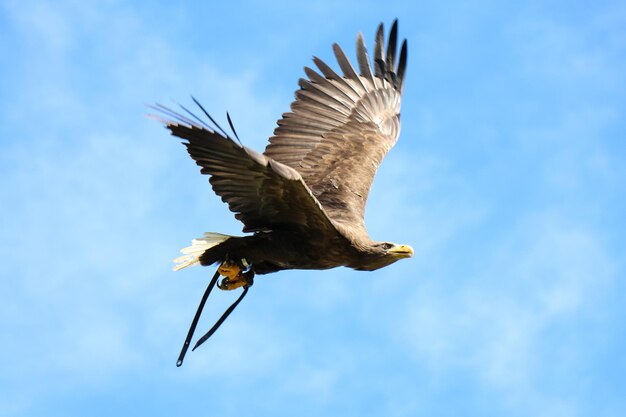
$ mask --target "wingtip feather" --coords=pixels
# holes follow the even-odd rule
[[[388,41],[387,52],[387,56],[386,63],[388,68],[392,71],[395,69],[396,49],[397,43],[398,21],[399,20],[395,19],[392,25],[389,36]]]
[[[361,76],[366,78],[370,82],[375,89],[376,83],[372,69],[369,62],[369,57],[363,36],[359,31],[357,38],[356,46],[357,52],[357,60]]]
[[[403,86],[406,68],[408,57],[408,46],[406,38],[402,44],[401,49],[398,67],[397,73],[397,77],[399,86],[398,85],[400,92]]]

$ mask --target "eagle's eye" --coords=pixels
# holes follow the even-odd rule
[[[387,250],[391,249],[394,245],[390,243],[385,242],[385,243],[382,244],[382,248],[385,250]]]

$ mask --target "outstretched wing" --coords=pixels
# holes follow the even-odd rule
[[[400,103],[407,57],[407,45],[405,39],[402,45],[398,63],[396,67],[397,20],[393,22],[385,54],[383,25],[378,26],[374,54],[374,68],[372,69],[362,36],[358,35],[356,44],[359,73],[357,73],[339,46],[334,43],[333,50],[344,76],[339,75],[321,60],[315,57],[314,61],[322,75],[309,68],[304,67],[309,80],[300,79],[296,99],[291,106],[291,112],[283,114],[264,154],[299,171],[305,181],[333,221],[365,231],[363,216],[367,197],[375,174],[381,161],[397,140],[400,129]]]
[[[235,214],[236,218],[244,223],[244,232],[253,232],[278,229],[285,230],[304,228],[330,232],[335,230],[324,210],[303,181],[301,175],[295,170],[281,163],[240,145],[216,125],[222,131],[222,135],[193,115],[200,124],[180,114],[161,106],[155,108],[170,118],[161,120],[173,135],[184,139],[189,154],[201,168],[201,173],[210,175],[209,181],[215,191]]]

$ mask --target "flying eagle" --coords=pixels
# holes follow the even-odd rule
[[[300,79],[291,111],[283,114],[263,155],[242,145],[228,115],[228,121],[234,137],[221,128],[198,102],[194,101],[213,124],[208,124],[181,105],[184,114],[159,105],[154,107],[167,118],[159,118],[173,135],[183,139],[189,154],[207,176],[214,191],[244,225],[243,232],[252,233],[245,236],[231,236],[215,233],[207,233],[182,250],[175,270],[198,264],[205,265],[220,264],[196,314],[177,364],[181,365],[202,308],[219,275],[223,277],[217,287],[228,290],[244,287],[242,294],[208,333],[198,341],[194,349],[211,335],[245,295],[255,274],[266,274],[288,269],[309,269],[320,270],[343,266],[366,271],[376,270],[413,255],[411,246],[371,240],[364,225],[364,209],[373,178],[383,158],[396,142],[400,132],[400,106],[407,59],[407,43],[404,39],[397,61],[397,20],[393,23],[385,49],[383,24],[378,25],[374,50],[374,59],[371,65],[362,35],[358,34],[356,44],[358,71],[353,67],[338,44],[332,46],[343,77],[318,58],[312,58],[319,72],[305,66],[306,79]]]

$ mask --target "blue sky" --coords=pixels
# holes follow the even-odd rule
[[[299,416],[620,416],[626,414],[626,339],[624,214],[626,210],[626,7],[623,2],[402,2],[229,2],[224,4],[145,2],[4,1],[0,2],[0,250],[5,263],[0,274],[0,416],[216,415]],[[175,273],[170,269],[179,249],[206,231],[239,234],[241,228],[175,139],[145,114],[147,103],[188,102],[192,93],[220,120],[228,109],[246,146],[262,150],[281,113],[287,110],[303,68],[314,54],[333,64],[331,44],[338,41],[351,57],[357,31],[371,44],[377,24],[399,18],[401,36],[409,39],[409,62],[404,93],[401,138],[379,169],[368,204],[366,222],[373,238],[411,244],[416,257],[371,274],[347,270],[283,272],[258,278],[240,307],[208,343],[188,355],[183,368],[175,368],[176,357],[212,268],[195,268]],[[203,333],[236,295],[219,293],[211,301],[197,332]]]

